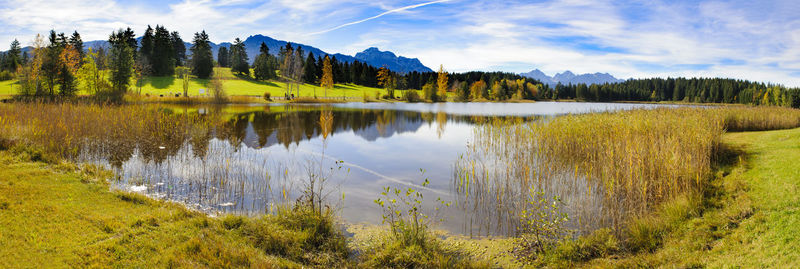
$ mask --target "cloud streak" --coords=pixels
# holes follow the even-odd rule
[[[408,10],[422,7],[434,4],[448,2],[452,0],[438,0],[436,1],[427,2],[414,5],[406,6],[400,8],[392,9],[371,17],[355,21],[342,24],[335,27],[320,31],[316,32],[306,34],[310,36],[322,34],[337,30],[345,27],[354,25],[362,23],[382,17],[389,14],[400,12]]]

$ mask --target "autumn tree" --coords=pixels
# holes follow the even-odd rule
[[[191,72],[189,68],[183,67],[177,67],[176,70],[176,74],[178,77],[182,82],[183,91],[183,95],[184,97],[188,97],[189,82],[189,77]]]
[[[378,68],[378,73],[377,78],[379,86],[383,86],[385,90],[386,89],[388,97],[392,99],[394,98],[394,92],[396,85],[396,81],[392,73],[389,69],[385,67]]]
[[[20,87],[19,94],[23,96],[40,96],[44,95],[44,88],[41,74],[42,70],[41,68],[44,61],[45,52],[44,38],[39,34],[37,34],[32,44],[32,53],[33,57],[27,61],[27,62],[21,69],[18,75]]]
[[[102,69],[98,64],[99,54],[91,48],[89,48],[83,59],[83,63],[77,72],[78,80],[82,88],[88,93],[92,95],[96,95],[101,92],[107,90],[110,85],[108,83]]]
[[[470,87],[470,91],[471,99],[477,99],[486,98],[487,94],[486,93],[487,86],[485,82],[482,80],[481,80],[474,82]]]
[[[448,84],[448,75],[444,69],[443,70],[443,65],[440,65],[440,68],[437,73],[437,86],[438,94],[441,98],[443,102],[446,100]]]
[[[321,86],[325,91],[325,95],[327,98],[327,91],[328,89],[332,89],[334,87],[334,83],[333,72],[331,63],[330,58],[327,54],[323,61],[323,66],[322,70],[323,70],[320,84]]]

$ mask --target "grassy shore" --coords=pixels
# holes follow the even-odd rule
[[[630,212],[608,229],[588,230],[579,237],[558,241],[534,258],[514,256],[522,245],[517,239],[473,239],[443,235],[447,240],[432,239],[423,245],[400,245],[390,237],[355,236],[356,245],[350,244],[333,225],[335,216],[285,209],[282,213],[253,218],[227,216],[216,218],[187,210],[180,205],[153,200],[137,194],[110,191],[106,180],[114,175],[94,167],[61,162],[75,154],[83,141],[103,141],[113,147],[135,143],[140,149],[151,149],[165,141],[207,134],[219,119],[193,118],[138,106],[112,106],[40,103],[0,105],[0,258],[0,267],[243,267],[350,267],[357,266],[442,267],[521,266],[521,261],[536,266],[635,267],[639,266],[722,267],[731,265],[797,267],[799,241],[796,190],[800,180],[797,164],[800,159],[800,129],[762,132],[724,133],[737,130],[785,129],[800,126],[800,110],[762,107],[734,107],[715,110],[690,108],[667,110],[641,110],[560,117],[547,121],[512,123],[527,129],[491,125],[482,131],[504,155],[514,157],[502,167],[526,162],[534,152],[559,163],[543,163],[529,169],[519,164],[519,174],[537,180],[546,179],[529,171],[568,169],[568,174],[605,188],[602,194],[620,201],[638,201],[621,205]],[[542,152],[526,150],[530,145],[541,145]],[[491,201],[508,193],[494,191]],[[482,182],[472,172],[467,181]],[[361,257],[351,257],[351,252],[361,253]],[[156,159],[161,150],[153,150]]]
[[[800,215],[797,210],[800,202],[797,192],[800,187],[800,170],[797,165],[800,161],[800,128],[791,130],[729,133],[723,136],[723,145],[729,149],[729,163],[718,169],[713,191],[704,202],[708,205],[705,210],[684,221],[676,223],[674,230],[664,236],[662,247],[654,251],[629,256],[600,258],[589,263],[588,267],[635,267],[640,266],[698,268],[702,267],[717,268],[731,267],[754,268],[797,268],[800,264],[800,229]]]
[[[310,232],[280,218],[268,216],[256,220],[233,217],[215,218],[187,210],[181,205],[153,200],[138,194],[110,191],[106,179],[111,174],[89,167],[80,168],[69,164],[51,164],[38,162],[23,150],[19,152],[0,151],[0,228],[0,267],[7,268],[34,267],[52,268],[57,267],[196,267],[299,267],[303,264],[323,264],[347,254],[336,248],[316,249],[306,247]],[[332,237],[330,241],[344,243],[343,239]]]

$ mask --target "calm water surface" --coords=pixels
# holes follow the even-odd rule
[[[210,213],[263,214],[283,202],[296,200],[309,176],[324,174],[328,179],[325,189],[329,203],[333,204],[345,222],[379,224],[381,220],[381,209],[373,203],[385,186],[413,187],[424,191],[426,200],[433,202],[437,197],[455,202],[452,183],[453,165],[466,150],[473,137],[473,128],[478,121],[493,117],[556,116],[569,113],[586,113],[627,109],[660,107],[665,105],[639,104],[572,103],[538,102],[534,103],[453,103],[431,104],[381,103],[351,103],[328,106],[307,105],[301,106],[291,105],[171,108],[174,112],[207,114],[222,113],[226,119],[225,130],[217,130],[214,134],[196,137],[160,147],[166,153],[153,157],[137,150],[113,163],[86,153],[83,160],[104,163],[113,168],[121,178],[113,187],[145,193],[151,196],[179,202]],[[454,205],[440,212],[445,221],[440,227],[456,233],[480,233],[473,220],[466,219],[464,209]],[[327,138],[323,138],[319,124],[320,112],[325,108],[333,111],[333,131]],[[432,183],[425,188],[419,185],[426,177]]]

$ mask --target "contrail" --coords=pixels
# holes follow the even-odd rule
[[[360,20],[343,24],[329,29],[317,32],[306,34],[309,35],[315,35],[325,33],[339,29],[345,27],[361,23],[381,17],[389,14],[398,12],[417,8],[433,4],[441,3],[451,1],[453,0],[438,0],[436,1],[427,2],[414,5],[407,6],[395,9],[389,10],[375,16]]]
[[[400,184],[410,186],[418,189],[422,189],[426,190],[442,195],[449,195],[448,193],[438,190],[427,187],[400,179],[384,175],[378,172],[362,166],[352,163],[343,162],[342,165],[352,167],[374,175],[380,178]],[[331,160],[336,161],[343,160],[329,155],[323,155],[317,152],[310,151],[301,149],[296,150],[308,154],[322,157]]]

